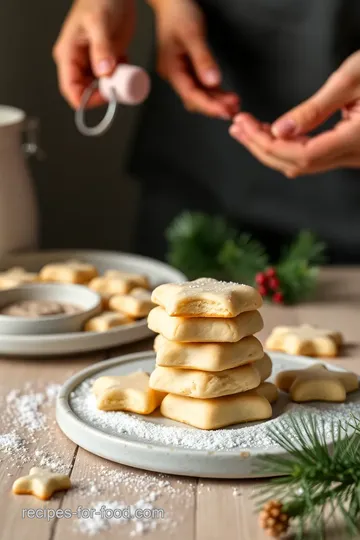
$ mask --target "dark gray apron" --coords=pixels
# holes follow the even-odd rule
[[[329,244],[331,261],[340,262],[360,262],[360,170],[342,170],[290,180],[261,164],[228,135],[229,123],[188,113],[170,87],[154,75],[152,93],[144,111],[129,169],[142,183],[142,198],[137,249],[143,253],[163,258],[166,248],[163,233],[170,220],[183,209],[197,210],[224,215],[241,230],[251,232],[264,242],[273,254],[300,229],[309,228]],[[210,43],[224,75],[226,87],[235,91],[241,96],[243,109],[250,112],[263,121],[271,122],[287,110],[313,94],[348,55],[360,48],[360,0],[200,0],[200,4],[207,17]]]

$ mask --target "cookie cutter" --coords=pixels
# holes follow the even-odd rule
[[[86,136],[100,136],[107,132],[113,124],[116,115],[118,104],[127,105],[138,105],[145,101],[149,94],[151,85],[149,76],[145,70],[137,66],[133,66],[121,63],[110,77],[103,77],[92,82],[85,90],[82,95],[80,105],[75,114],[75,123],[79,132]],[[85,121],[85,114],[86,108],[93,94],[97,89],[108,104],[107,109],[103,118],[96,126],[88,126]]]

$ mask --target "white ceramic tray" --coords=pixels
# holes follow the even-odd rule
[[[36,336],[26,335],[0,335],[0,354],[6,355],[29,356],[45,356],[73,354],[97,350],[105,349],[140,340],[150,336],[151,332],[148,328],[145,319],[116,328],[104,333],[80,332]],[[20,266],[29,271],[39,271],[41,267],[50,262],[55,262],[76,259],[94,264],[101,273],[109,269],[117,269],[125,271],[143,273],[149,276],[152,288],[164,282],[173,282],[182,281],[186,279],[182,273],[168,265],[158,261],[140,256],[122,253],[102,251],[72,250],[58,250],[31,253],[11,254],[2,256],[0,260],[0,272],[15,266]]]
[[[281,393],[278,403],[273,406],[273,419],[261,424],[261,434],[259,423],[234,426],[222,430],[212,431],[203,431],[163,418],[156,412],[149,416],[129,415],[123,412],[109,413],[97,410],[91,391],[92,380],[104,375],[118,375],[140,370],[149,372],[153,370],[155,357],[153,352],[128,355],[99,363],[85,369],[68,380],[61,389],[57,402],[56,415],[58,424],[64,433],[75,443],[92,453],[115,462],[152,471],[181,475],[218,478],[248,478],[265,476],[258,470],[257,455],[267,453],[282,453],[281,448],[274,446],[265,445],[264,427],[285,418],[289,408],[299,406],[289,403],[287,395]],[[194,430],[203,443],[204,449],[215,436],[226,445],[227,438],[241,440],[252,429],[253,436],[245,440],[258,441],[246,447],[228,445],[229,449],[215,449],[211,441],[210,450],[200,450],[185,446],[193,438]],[[301,357],[290,356],[279,353],[271,353],[273,364],[273,374],[281,370],[306,368],[319,361]],[[324,412],[334,408],[336,414],[344,418],[346,405],[328,404],[313,404],[308,408],[322,417]],[[360,393],[356,392],[350,397],[349,416],[358,406],[360,411]],[[116,415],[116,426],[106,423],[106,415]],[[150,440],[145,423],[152,423],[155,429]],[[325,364],[328,368],[345,371],[339,368]],[[90,404],[84,413],[84,403]]]

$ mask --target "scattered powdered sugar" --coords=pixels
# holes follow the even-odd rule
[[[59,384],[51,383],[45,386],[43,390],[34,387],[31,383],[27,382],[22,389],[12,389],[2,399],[4,408],[1,420],[4,432],[0,434],[0,453],[8,454],[9,464],[22,465],[31,461],[34,466],[42,466],[65,473],[66,468],[61,457],[56,455],[44,447],[51,444],[52,431],[49,424],[48,412],[53,404],[60,388]],[[38,448],[35,452],[30,451],[30,446],[38,443],[40,436],[43,440],[42,448]]]
[[[9,454],[16,452],[22,451],[25,447],[25,441],[19,436],[16,433],[12,432],[10,433],[0,434],[0,451],[4,453]]]
[[[7,406],[7,412],[9,415],[13,415],[13,423],[19,427],[23,427],[30,431],[37,431],[42,429],[46,423],[46,415],[41,410],[41,406],[48,405],[53,402],[61,386],[57,384],[51,384],[46,387],[44,392],[27,391],[27,393],[21,393],[20,390],[11,390],[7,395],[5,399]]]
[[[356,399],[345,404],[320,404],[302,405],[280,402],[274,406],[274,418],[266,422],[238,427],[208,431],[157,422],[157,418],[150,416],[146,419],[137,415],[123,412],[108,412],[97,410],[96,401],[91,391],[93,380],[89,379],[81,383],[71,395],[71,406],[74,412],[84,421],[108,433],[141,439],[150,443],[166,446],[172,446],[204,451],[227,451],[243,449],[265,449],[275,445],[268,428],[286,420],[289,414],[310,413],[320,414],[325,424],[325,432],[331,433],[331,425],[333,421],[350,419],[354,415],[360,416],[360,397],[357,392],[351,399]]]
[[[141,499],[131,505],[126,505],[122,502],[116,501],[100,501],[91,509],[92,513],[87,517],[80,516],[78,520],[74,523],[77,530],[90,536],[93,536],[103,531],[107,531],[115,525],[125,524],[134,522],[135,526],[130,533],[130,537],[144,534],[157,528],[160,519],[164,518],[164,513],[162,509],[154,507],[151,501],[147,499]]]
[[[159,527],[170,534],[184,518],[175,514],[179,501],[183,509],[188,507],[193,503],[194,484],[188,480],[172,479],[171,483],[165,475],[161,474],[136,471],[108,462],[104,465],[98,461],[93,465],[87,465],[86,470],[72,474],[73,493],[75,497],[82,498],[87,502],[86,507],[96,510],[105,505],[106,509],[114,512],[114,517],[109,519],[95,514],[93,519],[74,515],[73,524],[77,532],[93,536],[120,523],[127,525],[131,528],[127,536],[132,537],[143,535]],[[0,434],[0,462],[4,462],[8,477],[13,475],[14,468],[28,464],[29,467],[37,466],[66,474],[70,472],[72,467],[69,459],[58,453],[61,449],[57,443],[57,433],[53,416],[54,402],[61,385],[52,383],[41,386],[39,382],[35,384],[28,382],[20,389],[14,389],[0,397],[3,407],[1,420],[2,430]],[[136,516],[136,510],[147,511],[149,516]],[[134,503],[127,507],[124,502],[129,496]],[[100,500],[108,497],[110,492],[112,501]],[[121,519],[117,516],[122,512]]]

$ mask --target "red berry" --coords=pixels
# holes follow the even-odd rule
[[[269,287],[274,291],[275,291],[279,288],[280,284],[280,282],[278,278],[274,277],[269,279]]]
[[[267,269],[265,273],[266,277],[270,278],[274,278],[276,276],[276,272],[275,268],[271,267]]]
[[[266,296],[268,292],[267,288],[261,285],[261,286],[258,287],[258,292],[259,292],[261,296]]]
[[[263,286],[267,280],[267,279],[264,273],[262,272],[261,272],[257,274],[255,280],[258,285],[262,285]]]
[[[283,293],[279,292],[276,292],[272,297],[272,299],[274,303],[283,304],[284,300],[284,298]]]

